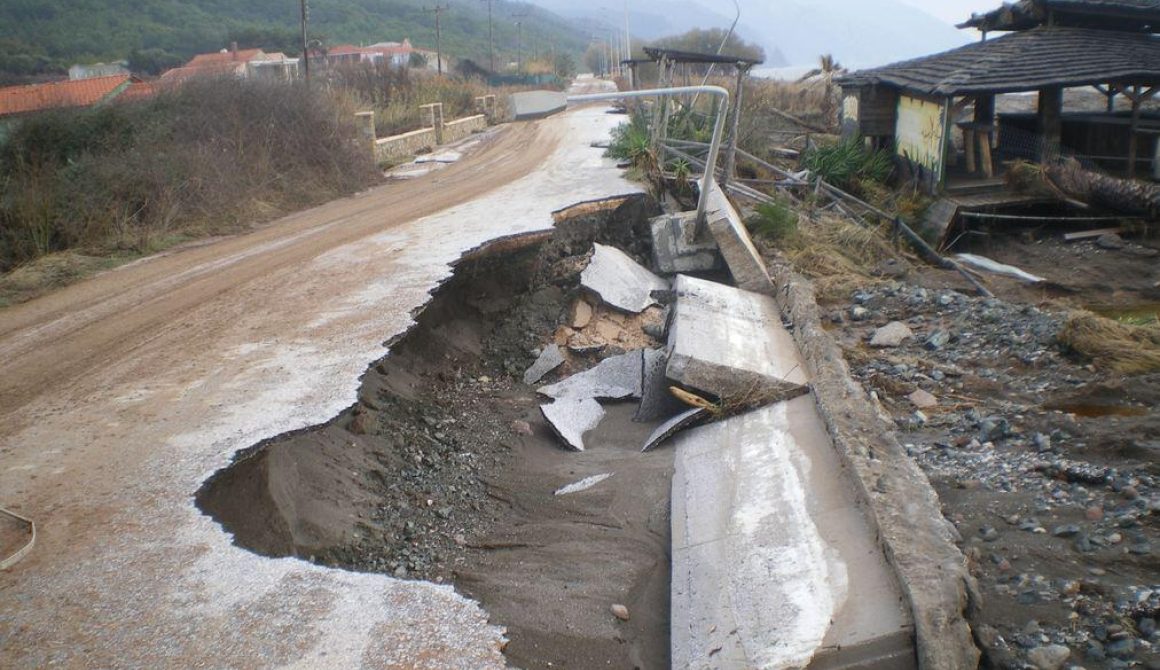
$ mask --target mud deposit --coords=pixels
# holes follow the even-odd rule
[[[659,345],[641,327],[658,321],[659,313],[630,318],[598,306],[589,326],[573,330],[572,309],[582,292],[577,281],[594,241],[614,245],[645,261],[648,257],[646,221],[657,212],[654,201],[641,195],[608,203],[582,205],[560,214],[554,233],[500,241],[465,257],[417,319],[416,326],[364,375],[358,403],[325,425],[272,440],[242,454],[198,491],[197,504],[233,534],[237,544],[268,556],[293,556],[337,567],[454,584],[463,593],[481,602],[495,623],[508,627],[508,661],[524,668],[668,667],[669,489],[673,463],[671,450],[640,454],[640,446],[653,426],[632,422],[632,404],[606,404],[607,418],[586,437],[587,452],[565,451],[542,417],[534,387],[523,384],[522,375],[544,345],[582,342],[563,366],[542,379],[547,384],[627,350]],[[588,476],[613,474],[586,491],[559,496],[554,491]],[[610,613],[614,603],[628,607],[627,622]]]

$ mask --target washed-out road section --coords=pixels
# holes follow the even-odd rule
[[[446,586],[322,568],[300,560],[263,558],[233,546],[223,530],[193,507],[192,495],[209,475],[227,464],[237,451],[279,434],[324,422],[354,401],[360,373],[385,352],[383,342],[409,328],[412,315],[463,252],[499,236],[550,227],[552,211],[579,201],[636,191],[590,143],[604,138],[620,118],[587,107],[531,124],[511,126],[481,144],[474,154],[426,179],[392,184],[283,219],[252,233],[142,261],[0,314],[0,503],[35,519],[40,533],[35,552],[0,578],[0,666],[9,667],[261,667],[470,668],[503,667],[501,630],[487,623],[485,612]]]

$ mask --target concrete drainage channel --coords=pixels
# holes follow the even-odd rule
[[[453,583],[508,630],[507,659],[517,667],[846,668],[966,668],[976,657],[962,613],[970,589],[964,565],[925,481],[913,478],[915,467],[894,461],[887,435],[868,426],[851,429],[851,418],[865,419],[866,400],[836,380],[834,354],[815,341],[816,307],[785,268],[777,268],[782,305],[771,295],[773,284],[727,199],[710,199],[710,224],[719,254],[683,233],[693,228],[688,216],[662,216],[648,196],[578,205],[558,214],[554,231],[497,241],[466,256],[388,356],[366,371],[357,404],[327,424],[258,444],[198,491],[197,503],[251,550],[271,556],[293,556],[336,567]],[[686,273],[664,280],[643,267]],[[671,385],[694,407],[674,401]],[[783,326],[783,304],[794,320]],[[748,291],[730,287],[730,274]]]

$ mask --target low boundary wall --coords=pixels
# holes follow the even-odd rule
[[[374,140],[374,160],[379,163],[408,158],[422,151],[433,149],[438,143],[435,128],[427,128],[376,140]]]
[[[487,116],[481,114],[451,121],[444,124],[442,143],[451,143],[459,141],[467,137],[473,133],[483,131],[487,126]]]

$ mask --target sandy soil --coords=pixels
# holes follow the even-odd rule
[[[190,667],[193,659],[214,667],[271,666],[293,663],[336,666],[491,667],[502,665],[500,632],[479,608],[444,586],[336,571],[293,560],[268,560],[231,546],[219,527],[195,509],[190,498],[205,479],[238,451],[278,434],[327,421],[354,401],[359,373],[383,354],[383,341],[400,334],[460,253],[501,235],[548,227],[553,210],[577,201],[633,190],[589,143],[604,136],[616,121],[593,108],[509,129],[482,142],[473,155],[429,178],[386,186],[284,219],[251,234],[138,262],[0,314],[0,503],[38,521],[38,549],[0,580],[0,655],[8,667]]]
[[[578,279],[594,239],[643,249],[640,234],[657,205],[643,196],[610,209],[574,208],[549,241],[539,234],[495,244],[463,262],[417,319],[418,323],[363,377],[359,403],[326,425],[280,437],[244,456],[205,485],[197,503],[235,535],[238,544],[270,556],[290,555],[333,566],[450,583],[482,603],[493,622],[508,629],[507,659],[519,668],[668,667],[669,486],[673,460],[671,451],[639,453],[654,424],[633,422],[634,403],[610,403],[602,425],[587,436],[583,454],[565,450],[541,414],[535,386],[522,383],[523,371],[570,320],[571,305],[582,296]],[[542,382],[556,381],[627,349],[661,346],[642,330],[641,319],[612,318],[604,309],[577,333],[590,353],[574,354]],[[590,490],[557,497],[553,492],[584,477],[613,474]],[[609,610],[614,603],[629,607],[630,620],[621,622]]]

